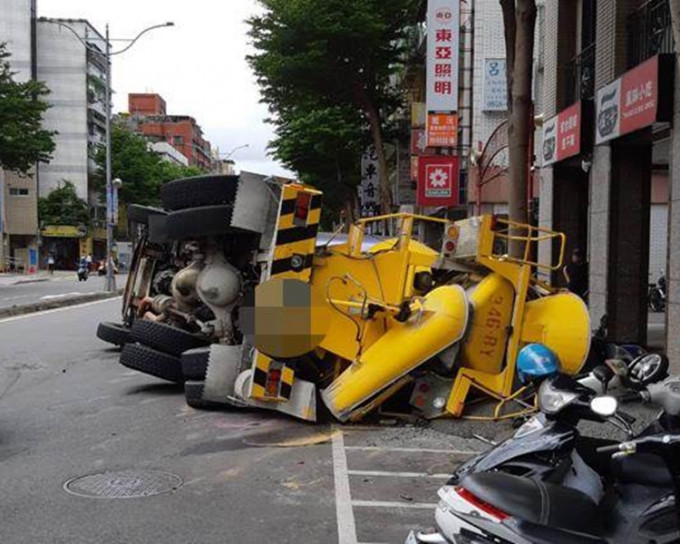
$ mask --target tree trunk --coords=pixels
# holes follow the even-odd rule
[[[508,178],[509,188],[509,220],[521,223],[528,223],[527,204],[528,196],[527,192],[529,171],[529,146],[531,139],[531,133],[534,129],[532,115],[532,83],[534,36],[537,11],[535,0],[517,0],[515,12],[516,29],[513,67],[511,78],[511,100],[508,126],[509,160]],[[524,243],[512,240],[508,247],[510,256],[520,258],[524,251]],[[516,235],[523,234],[511,228],[511,233]]]

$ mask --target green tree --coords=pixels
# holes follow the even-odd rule
[[[345,112],[349,110],[362,114],[366,129],[375,148],[381,168],[381,202],[384,211],[391,211],[391,193],[389,188],[386,156],[384,147],[386,123],[401,105],[400,95],[391,83],[391,77],[399,72],[405,54],[400,44],[405,43],[408,23],[414,20],[420,0],[286,0],[259,0],[265,9],[264,14],[250,19],[250,34],[258,51],[248,59],[256,74],[265,101],[275,116],[274,124],[285,125],[292,114],[301,118],[300,109],[315,103],[315,108],[336,107]],[[283,142],[280,135],[273,144],[276,151]]]
[[[88,225],[90,221],[90,214],[87,202],[78,197],[75,187],[72,182],[65,180],[61,186],[49,193],[47,197],[40,198],[38,204],[38,212],[40,222],[47,225]]]
[[[5,43],[0,43],[0,167],[21,173],[26,173],[38,162],[49,162],[55,147],[53,139],[54,132],[44,130],[41,126],[43,115],[50,105],[43,99],[50,93],[44,83],[31,80],[21,83],[14,80],[15,73],[11,71],[9,60],[10,54]]]
[[[143,136],[133,132],[120,123],[113,123],[111,134],[112,168],[112,177],[121,179],[123,184],[119,192],[119,199],[122,204],[128,204],[157,205],[160,200],[159,194],[161,185],[165,182],[175,179],[197,175],[204,173],[201,169],[193,166],[182,166],[162,160],[160,156],[148,147],[148,143]],[[105,185],[106,147],[102,144],[95,153],[95,161],[98,167],[98,175],[95,181],[101,198],[105,201]]]
[[[353,211],[355,207],[358,184],[360,180],[360,163],[359,158],[368,143],[363,127],[363,120],[360,112],[346,108],[308,104],[297,108],[292,108],[283,113],[277,120],[276,137],[269,146],[274,150],[273,155],[288,168],[301,174],[301,180],[324,191],[324,206],[322,212],[322,227],[329,228],[336,219],[343,208],[348,219],[353,220]]]

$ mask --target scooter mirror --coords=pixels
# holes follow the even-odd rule
[[[593,412],[603,417],[609,417],[613,416],[616,412],[618,407],[618,401],[614,397],[608,396],[600,396],[596,397],[592,400],[590,405]]]

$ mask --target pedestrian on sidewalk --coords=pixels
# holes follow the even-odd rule
[[[579,247],[573,250],[571,257],[571,262],[564,267],[563,272],[569,291],[577,295],[587,302],[587,298],[589,287],[589,279],[588,264],[584,257],[584,253]]]
[[[86,262],[88,271],[92,272],[92,264],[93,258],[92,260],[92,255],[88,253],[86,257]]]
[[[47,264],[48,270],[50,274],[54,274],[55,264],[55,259],[53,255],[51,254],[50,253],[47,259]]]

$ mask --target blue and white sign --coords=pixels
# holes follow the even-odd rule
[[[483,111],[507,111],[507,81],[506,60],[503,58],[490,58],[484,60],[483,99]]]
[[[119,206],[118,197],[118,188],[115,184],[111,184],[111,188],[107,195],[107,205],[109,205],[110,215],[108,219],[109,224],[114,225],[118,224],[118,211]]]

